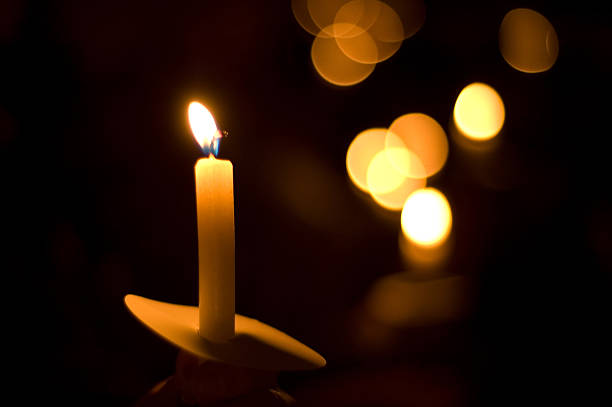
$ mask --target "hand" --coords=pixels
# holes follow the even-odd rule
[[[214,361],[202,359],[184,351],[180,351],[176,363],[176,373],[152,389],[150,393],[141,399],[134,407],[175,406],[211,406],[215,405],[232,406],[289,406],[295,402],[291,397],[278,388],[277,379],[277,373],[229,365]]]

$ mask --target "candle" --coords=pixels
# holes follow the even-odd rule
[[[188,109],[189,122],[194,136],[208,157],[199,159],[195,166],[198,239],[199,274],[199,336],[214,342],[223,342],[235,337],[235,263],[233,179],[233,167],[231,161],[214,158],[218,151],[220,135],[212,115],[204,106],[197,102],[192,102]]]

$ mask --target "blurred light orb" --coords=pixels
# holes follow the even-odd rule
[[[406,237],[415,244],[426,247],[431,247],[436,246],[445,241],[450,233],[452,222],[451,208],[445,196],[439,190],[429,187],[427,188],[419,189],[408,196],[401,213],[401,228]]]
[[[301,27],[306,31],[314,36],[315,36],[322,30],[315,23],[312,18],[308,9],[307,0],[291,0],[291,5],[292,11],[296,20]]]
[[[328,38],[323,35],[323,31],[314,39],[311,50],[311,58],[314,66],[321,77],[330,83],[339,86],[349,86],[354,85],[366,79],[373,71],[376,65],[374,64],[363,64],[355,61],[346,56],[343,51],[339,48],[335,38]],[[329,31],[333,32],[333,28],[329,28]]]
[[[507,13],[501,22],[499,33],[499,45],[501,54],[508,64],[519,71],[527,73],[537,73],[549,70],[554,64],[558,56],[559,48],[558,38],[555,29],[546,17],[533,10],[524,8],[517,8]]]
[[[424,178],[417,179],[417,178],[404,177],[402,182],[393,190],[384,192],[369,191],[374,201],[380,206],[391,211],[401,211],[408,196],[415,191],[426,186],[426,179]]]
[[[334,33],[336,37],[350,38],[358,35],[369,29],[376,21],[380,13],[381,2],[377,0],[352,0],[345,3],[337,12],[334,19],[334,24],[336,28]]]
[[[307,0],[307,9],[313,22],[318,26],[321,31],[320,36],[333,37],[337,29],[345,27],[335,27],[333,25],[336,15],[340,9],[349,0]]]
[[[502,100],[499,94],[490,86],[486,84],[477,82],[466,86],[460,93],[456,101],[453,114],[454,121],[459,131],[467,138],[478,141],[483,141],[488,140],[496,136],[503,126],[505,119],[505,108]]]
[[[368,190],[373,194],[382,194],[391,192],[397,189],[404,181],[406,177],[396,170],[389,160],[385,150],[381,150],[372,159],[367,170],[367,180]]]
[[[444,165],[448,156],[448,140],[445,132],[436,120],[427,115],[420,113],[411,113],[399,117],[392,123],[387,132],[385,143],[387,149],[404,148],[415,154],[419,161],[411,160],[398,160],[396,155],[390,155],[390,159],[397,170],[406,176],[413,178],[425,178],[437,173]]]
[[[347,172],[349,177],[356,187],[365,192],[369,193],[367,181],[367,173],[371,162],[375,155],[381,151],[384,151],[385,145],[385,136],[388,129],[382,128],[370,128],[359,133],[353,140],[347,149],[346,162]]]

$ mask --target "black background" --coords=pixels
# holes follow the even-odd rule
[[[316,74],[309,57],[311,38],[294,20],[289,2],[191,1],[22,2],[9,0],[0,6],[0,163],[3,181],[5,330],[9,376],[18,386],[9,388],[25,401],[77,403],[88,405],[128,405],[173,371],[177,350],[143,328],[124,307],[123,295],[133,293],[164,301],[197,304],[197,239],[193,167],[200,154],[186,123],[186,104],[195,98],[207,105],[230,136],[221,146],[220,156],[232,160],[235,174],[237,312],[258,318],[300,339],[327,357],[328,366],[316,372],[281,374],[282,384],[299,399],[311,405],[488,405],[568,395],[582,377],[588,385],[579,397],[591,396],[606,386],[610,293],[612,273],[609,149],[610,16],[597,2],[427,2],[426,24],[364,82],[346,89],[329,85]],[[425,112],[447,127],[455,98],[464,86],[478,80],[496,87],[505,102],[507,119],[498,151],[478,160],[451,142],[448,163],[429,183],[444,192],[452,205],[454,249],[444,272],[471,277],[476,283],[474,312],[461,322],[407,329],[390,334],[364,316],[360,306],[371,284],[382,276],[406,270],[398,251],[399,215],[385,212],[355,190],[346,176],[345,155],[350,141],[365,128],[387,126],[402,113]],[[556,28],[560,43],[559,59],[549,72],[530,75],[513,70],[499,54],[497,32],[504,14],[515,7],[530,7],[544,14]]]

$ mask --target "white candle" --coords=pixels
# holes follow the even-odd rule
[[[213,118],[209,111],[202,105],[193,101],[188,108],[188,115],[192,130],[198,142],[209,156],[197,161],[195,168],[198,238],[199,276],[199,333],[201,337],[216,342],[223,342],[235,337],[235,254],[234,231],[233,169],[231,161],[214,158],[218,144],[219,133]]]

